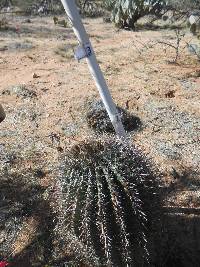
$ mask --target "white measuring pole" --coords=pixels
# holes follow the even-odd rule
[[[117,135],[121,138],[125,138],[126,134],[119,115],[110,93],[103,75],[101,70],[99,66],[93,49],[83,24],[78,10],[74,0],[61,0],[62,3],[70,21],[71,21],[74,32],[80,44],[80,46],[76,51],[75,55],[78,60],[83,59],[81,58],[86,58],[90,71],[94,79],[102,100],[104,104]]]

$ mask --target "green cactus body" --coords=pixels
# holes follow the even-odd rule
[[[66,250],[70,251],[85,263],[91,266],[113,266],[117,267],[132,266],[147,266],[148,259],[147,242],[146,234],[148,226],[148,220],[145,214],[150,214],[154,217],[151,209],[156,196],[154,193],[153,178],[152,174],[144,158],[137,149],[113,138],[101,138],[101,140],[86,141],[73,147],[66,155],[64,163],[61,168],[60,182],[59,187],[58,194],[60,213],[59,223],[57,229],[66,246]],[[151,204],[147,203],[152,200]]]

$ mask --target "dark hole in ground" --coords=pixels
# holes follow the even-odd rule
[[[89,127],[96,131],[96,132],[103,133],[103,132],[110,133],[114,133],[114,129],[106,110],[102,102],[103,101],[96,101],[94,102],[89,104],[88,110],[86,115],[86,119]],[[122,108],[117,106],[118,111],[121,117],[122,122],[125,129],[128,132],[139,129],[142,123],[141,122],[140,118],[134,115],[129,113],[129,112]]]

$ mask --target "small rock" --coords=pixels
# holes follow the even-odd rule
[[[34,73],[33,74],[33,78],[39,78],[40,76],[38,74]]]
[[[168,91],[170,92],[165,93],[165,97],[168,98],[174,98],[175,96],[175,91],[173,90]]]
[[[25,18],[24,23],[30,23],[33,22],[29,19],[26,19]]]
[[[44,178],[46,175],[46,174],[43,170],[39,169],[36,169],[34,173],[36,177],[40,178]]]
[[[162,18],[163,21],[167,21],[169,18],[169,16],[165,15],[163,15]]]
[[[0,47],[0,51],[4,51],[8,50],[8,47],[4,45],[5,46]]]

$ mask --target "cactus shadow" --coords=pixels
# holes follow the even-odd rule
[[[192,201],[194,202],[190,202],[186,199],[184,204],[179,204],[179,203],[166,206],[163,206],[162,210],[161,227],[157,235],[154,235],[152,239],[153,241],[152,266],[159,267],[195,267],[199,266],[200,244],[200,210],[198,197],[196,197],[199,186],[199,174],[191,168],[183,168],[181,171],[173,170],[174,182],[167,187],[163,189],[164,198],[172,197],[175,196],[182,191],[187,192],[191,196],[193,196]]]
[[[175,207],[175,208],[168,209],[164,216],[163,221],[163,226],[162,231],[159,242],[157,246],[157,252],[154,259],[152,266],[159,267],[195,267],[199,266],[200,238],[200,211],[198,215],[193,213],[193,210],[184,210]]]

